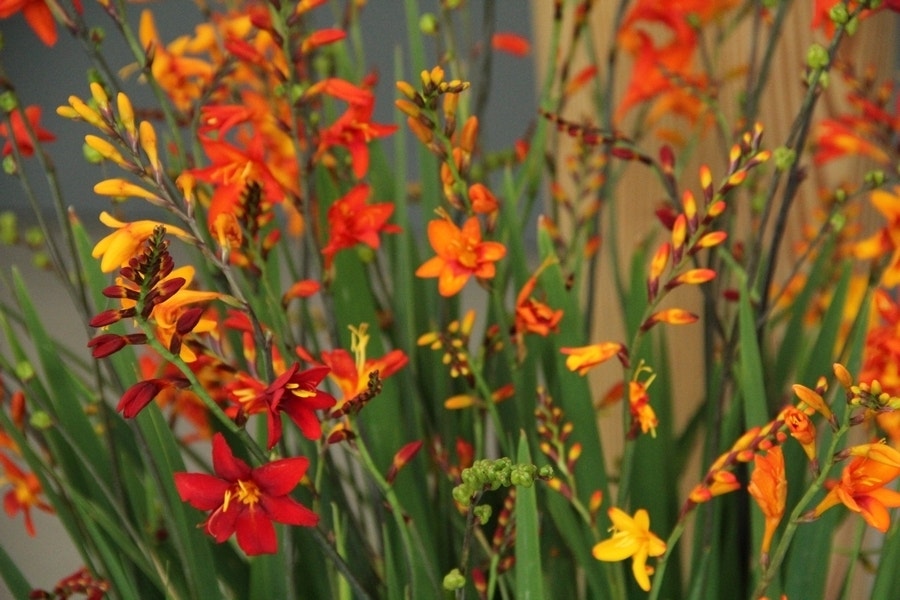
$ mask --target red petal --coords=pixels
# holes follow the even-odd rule
[[[309,460],[304,457],[295,457],[271,462],[255,469],[252,476],[254,480],[265,495],[274,497],[287,495],[300,481],[308,468]]]
[[[261,500],[261,506],[273,521],[296,526],[315,526],[318,522],[318,515],[309,509],[288,497],[263,497]]]
[[[234,456],[225,439],[221,433],[217,433],[213,438],[213,465],[215,473],[224,480],[229,482],[233,482],[239,479],[249,479],[251,475],[251,469],[244,461]]]
[[[274,526],[264,511],[258,508],[244,511],[238,516],[235,525],[238,545],[244,550],[247,555],[269,554],[277,552],[277,541]]]
[[[318,440],[321,436],[321,424],[313,411],[300,405],[296,402],[286,402],[282,405],[284,411],[301,431],[306,438],[312,440]]]
[[[214,537],[219,544],[228,539],[236,531],[236,524],[243,511],[243,505],[239,502],[234,502],[229,505],[229,510],[225,511],[220,508],[211,514],[206,524],[207,533]]]
[[[174,476],[175,485],[181,500],[188,503],[195,508],[206,511],[216,509],[222,505],[225,494],[230,486],[230,483],[208,474],[196,473],[176,472]]]

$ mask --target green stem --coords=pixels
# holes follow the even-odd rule
[[[672,530],[666,542],[666,552],[657,560],[656,569],[652,581],[652,586],[647,600],[656,600],[662,588],[662,583],[664,579],[669,557],[673,554],[675,547],[685,530],[689,512],[680,517],[674,528]]]

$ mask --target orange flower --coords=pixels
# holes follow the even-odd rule
[[[439,277],[438,288],[440,294],[446,297],[453,296],[461,290],[471,276],[484,279],[492,278],[495,273],[495,263],[506,255],[506,249],[500,242],[482,241],[479,219],[471,216],[460,229],[448,218],[431,220],[428,226],[428,235],[430,243],[437,255],[421,265],[415,273],[418,277],[428,278]]]
[[[747,490],[754,498],[760,507],[765,517],[765,528],[761,548],[764,563],[767,562],[767,557],[771,544],[772,538],[784,514],[787,492],[787,484],[783,454],[780,446],[774,446],[764,455],[758,454],[754,456],[755,468],[751,476],[751,480]]]
[[[887,508],[900,506],[900,493],[884,488],[900,474],[900,467],[889,465],[860,455],[843,469],[841,480],[833,486],[825,497],[811,513],[810,518],[817,518],[828,509],[842,502],[850,510],[859,513],[868,524],[882,532],[886,532],[890,525],[890,518]]]
[[[801,445],[809,460],[813,462],[817,460],[816,455],[816,429],[806,413],[794,407],[789,407],[784,414],[784,421],[790,432],[791,436],[795,438]]]
[[[38,497],[42,490],[37,476],[33,473],[26,473],[22,470],[4,454],[0,452],[0,464],[5,474],[0,477],[0,486],[7,482],[13,487],[3,496],[3,505],[6,512],[11,518],[21,511],[24,515],[26,531],[30,537],[35,535],[35,530],[31,515],[31,508],[37,508],[49,513],[53,512],[52,507]]]
[[[44,44],[51,47],[55,45],[57,38],[56,22],[45,0],[0,0],[0,19],[6,19],[18,12],[21,12],[29,26]]]
[[[394,205],[389,203],[365,204],[370,189],[368,184],[358,184],[329,208],[327,217],[329,222],[330,240],[322,250],[325,257],[326,268],[330,267],[336,253],[340,250],[350,248],[360,242],[374,249],[378,249],[380,245],[379,233],[396,233],[400,231],[400,227],[386,223],[394,211]]]
[[[629,382],[629,407],[632,419],[631,428],[628,434],[629,439],[636,436],[638,428],[645,434],[649,432],[655,439],[658,420],[654,411],[650,404],[649,396],[647,388],[653,377],[645,383],[634,381]]]
[[[12,153],[13,149],[12,145],[14,141],[19,151],[25,158],[34,155],[34,146],[27,130],[20,111],[14,110],[9,115],[12,132],[11,136],[5,123],[0,124],[0,137],[7,138],[2,150],[2,155],[6,156]],[[29,106],[24,109],[25,117],[39,142],[54,141],[55,136],[40,126],[41,109],[37,106]]]
[[[537,283],[537,278],[541,272],[549,263],[545,263],[536,273],[529,278],[519,293],[516,300],[514,329],[518,334],[533,333],[546,337],[552,331],[556,331],[563,316],[563,309],[555,310],[543,302],[532,297],[532,293]]]
[[[893,287],[900,283],[900,186],[895,186],[890,191],[881,189],[873,190],[870,195],[870,201],[875,207],[887,220],[886,226],[868,238],[858,243],[855,250],[856,258],[880,260],[885,254],[892,254],[889,263],[882,276],[882,284],[887,287]]]

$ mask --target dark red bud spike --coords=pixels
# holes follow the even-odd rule
[[[112,309],[106,310],[96,315],[89,321],[89,325],[96,328],[108,326],[121,320],[122,316],[119,310]]]
[[[92,356],[95,358],[103,358],[111,355],[128,345],[128,340],[123,336],[112,334],[103,334],[92,339],[87,343],[88,347],[92,349]]]

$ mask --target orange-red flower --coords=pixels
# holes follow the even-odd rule
[[[515,56],[522,57],[527,56],[530,51],[530,43],[526,38],[518,34],[510,32],[498,32],[493,34],[491,41],[492,48]]]
[[[3,157],[11,154],[13,150],[13,141],[24,158],[34,155],[34,145],[23,121],[20,111],[16,110],[9,114],[12,136],[6,123],[0,123],[0,137],[6,138],[2,151]],[[38,142],[55,141],[55,136],[51,133],[40,126],[41,108],[35,105],[24,108],[25,117]]]
[[[417,276],[427,278],[437,277],[439,293],[446,297],[452,296],[461,290],[471,276],[484,279],[492,278],[495,273],[495,263],[506,255],[506,248],[500,242],[482,241],[480,225],[477,217],[470,217],[460,229],[447,217],[430,221],[428,228],[428,238],[437,255],[421,265],[416,272]]]
[[[0,452],[0,465],[3,469],[4,474],[0,477],[0,486],[7,483],[13,487],[4,495],[3,500],[4,509],[9,517],[14,517],[18,512],[22,512],[24,516],[26,531],[30,536],[35,536],[35,530],[31,514],[31,509],[36,508],[49,513],[54,512],[52,507],[39,497],[42,491],[41,485],[35,473],[26,473],[4,454]]]
[[[811,517],[818,518],[823,512],[836,505],[842,503],[850,510],[860,514],[867,523],[882,532],[886,532],[890,525],[890,516],[887,508],[900,506],[900,493],[884,487],[900,475],[900,467],[891,465],[863,456],[858,456],[844,468],[840,481],[834,484],[826,496],[812,512]]]
[[[377,124],[371,121],[374,109],[374,95],[371,91],[358,87],[354,91],[358,100],[351,101],[346,111],[330,126],[322,131],[318,152],[322,153],[335,146],[343,146],[350,154],[352,170],[356,178],[360,179],[368,172],[369,160],[368,144],[374,139],[391,135],[398,126]],[[355,87],[345,81],[345,86],[337,86],[342,92],[347,86]],[[327,86],[322,89],[330,93],[336,86]]]
[[[759,454],[754,455],[755,468],[752,474],[747,490],[756,501],[765,516],[765,526],[761,549],[763,556],[767,557],[771,544],[772,538],[784,514],[787,495],[787,484],[783,454],[781,446],[774,446],[768,450],[765,455]]]
[[[321,250],[325,258],[326,268],[330,267],[336,253],[340,250],[350,248],[360,242],[374,249],[378,249],[380,245],[380,233],[396,233],[400,231],[400,227],[386,223],[394,211],[394,205],[390,203],[366,204],[370,189],[368,184],[361,183],[352,188],[347,194],[335,202],[328,210],[328,218],[330,237],[328,244]]]
[[[277,552],[277,540],[273,522],[297,526],[315,526],[319,520],[317,515],[291,498],[290,493],[301,481],[310,463],[304,456],[276,460],[256,468],[252,468],[234,455],[221,434],[216,434],[213,439],[213,468],[216,474],[178,472],[174,474],[175,485],[181,499],[197,509],[211,512],[203,524],[204,530],[220,544],[236,533],[238,545],[249,555]]]
[[[57,40],[56,22],[45,0],[0,0],[0,19],[8,18],[16,13],[21,12],[29,26],[43,43],[48,46],[54,46]]]

